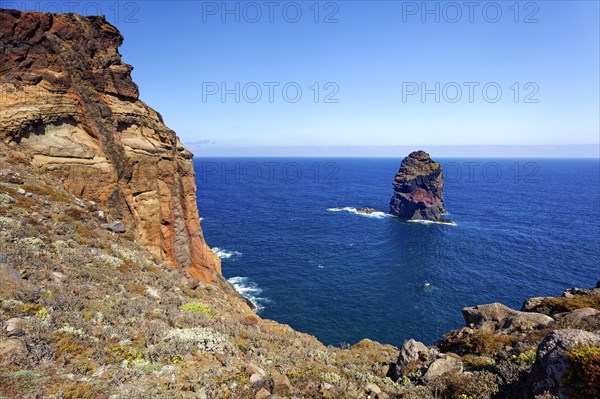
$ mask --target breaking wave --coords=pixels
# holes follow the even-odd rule
[[[231,258],[235,256],[241,256],[242,254],[241,252],[235,251],[229,251],[218,247],[214,247],[210,249],[221,259],[227,259]]]
[[[227,281],[232,284],[238,293],[243,296],[251,302],[255,307],[256,314],[264,309],[264,303],[268,302],[268,299],[260,296],[262,294],[263,290],[259,287],[247,277],[236,276],[228,279]]]
[[[380,219],[390,217],[390,215],[384,212],[380,211],[371,210],[367,213],[364,209],[351,207],[338,207],[336,208],[328,208],[327,211],[334,212],[345,212],[371,218]]]

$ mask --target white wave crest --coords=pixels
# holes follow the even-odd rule
[[[260,296],[262,294],[263,290],[259,287],[247,277],[236,276],[228,279],[227,281],[234,287],[239,294],[243,296],[251,302],[255,307],[255,312],[258,313],[264,309],[264,305],[261,303],[267,302],[267,299]]]
[[[241,252],[235,251],[229,251],[218,247],[214,247],[210,249],[221,259],[228,259],[234,256],[241,256],[242,254]]]
[[[335,208],[328,208],[327,211],[334,212],[346,212],[358,215],[377,219],[381,219],[386,218],[391,216],[384,212],[380,211],[376,211],[371,209],[365,208],[343,207],[337,207]]]
[[[436,224],[453,226],[457,226],[457,224],[456,223],[451,221],[445,222],[438,221],[424,220],[407,220],[407,222],[425,224],[425,225],[432,224]]]

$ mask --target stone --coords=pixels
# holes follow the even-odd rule
[[[413,339],[408,339],[410,340],[405,341],[401,348],[396,364],[397,364],[397,370],[396,374],[399,375],[403,373],[404,369],[412,363],[420,360],[424,360],[428,357],[429,353],[429,348],[422,343]]]
[[[1,252],[0,253],[0,263],[7,263],[7,258],[5,254]]]
[[[543,314],[532,312],[518,312],[513,316],[507,318],[501,328],[502,332],[509,333],[516,331],[522,331],[543,328],[550,325],[554,320],[553,318]]]
[[[259,374],[260,376],[264,376],[267,374],[264,370],[257,366],[249,363],[244,366],[244,371],[247,377],[255,374]]]
[[[381,393],[381,389],[376,385],[373,383],[368,383],[365,387],[366,392],[372,395],[376,395]]]
[[[561,313],[554,316],[556,319],[560,319],[561,321],[565,321],[569,323],[576,324],[584,319],[598,315],[600,312],[593,308],[580,308],[582,309],[577,309],[570,312]]]
[[[391,372],[391,368],[390,364],[386,364],[380,367],[378,371],[377,369],[376,375],[381,378],[383,378],[387,376],[390,376]]]
[[[444,222],[450,222],[442,218],[446,213],[443,197],[443,188],[444,184],[442,168],[440,164],[432,160],[429,154],[423,151],[415,151],[404,158],[393,182],[394,193],[390,202],[390,214],[409,220],[426,220]]]
[[[249,378],[250,382],[255,383],[260,381],[263,380],[264,376],[260,374],[256,373],[257,374],[252,374]]]
[[[105,222],[107,220],[105,212],[101,210],[99,210],[92,213],[92,214],[94,218],[100,221],[104,221]]]
[[[256,399],[264,399],[271,395],[271,393],[267,390],[264,388],[262,388],[256,393],[255,398]]]
[[[518,330],[538,328],[545,327],[555,320],[547,315],[531,312],[523,312],[517,311],[499,303],[489,304],[479,305],[472,307],[463,308],[462,312],[466,326],[491,332],[500,331],[510,332]]]
[[[550,299],[550,297],[532,297],[534,298],[529,298],[525,300],[521,308],[521,311],[532,311],[540,313],[546,314],[548,313],[542,310],[541,310],[544,306],[544,302],[548,299]]]
[[[123,41],[123,35],[103,17],[29,12],[0,9],[0,30],[4,45],[10,42],[10,50],[0,52],[0,93],[4,93],[0,106],[0,147],[8,146],[19,152],[37,168],[61,181],[69,193],[80,198],[83,204],[91,200],[110,213],[111,220],[121,220],[132,232],[136,241],[158,257],[160,262],[174,269],[182,269],[203,282],[213,283],[221,278],[221,262],[205,243],[198,213],[193,160],[193,154],[182,145],[175,132],[165,125],[162,116],[139,99],[139,91],[131,76],[132,66],[124,63],[118,50]],[[0,203],[14,201],[8,196],[0,195]]]
[[[127,230],[124,224],[120,221],[116,221],[109,225],[107,229],[115,233],[125,233]]]
[[[18,188],[20,189],[17,189],[17,193],[20,195],[26,195],[26,191],[22,188]]]
[[[21,360],[24,356],[23,354],[25,350],[23,343],[19,339],[13,338],[0,340],[0,364],[16,364],[16,362]]]
[[[37,291],[40,289],[26,280],[26,276],[18,270],[14,268],[11,264],[5,263],[0,262],[0,286],[4,285],[3,289],[18,291],[28,290],[33,291]]]
[[[51,271],[51,276],[55,282],[59,283],[64,281],[68,278],[67,277],[66,275],[62,273],[57,271],[53,271],[52,273]]]
[[[451,373],[461,373],[463,369],[462,361],[459,360],[450,356],[445,356],[435,360],[428,368],[423,378],[425,381],[430,382],[441,376]]]
[[[333,385],[329,383],[323,382],[321,385],[321,389],[324,391],[330,391],[334,389],[334,387]]]
[[[17,174],[15,173],[11,173],[6,176],[6,180],[8,183],[20,185],[24,184],[24,183],[23,179]]]
[[[5,329],[9,337],[16,337],[24,335],[24,331],[23,327],[26,322],[24,319],[18,318],[12,318],[8,320],[7,319],[6,325],[6,329]]]
[[[573,397],[573,388],[563,383],[564,379],[568,372],[570,367],[567,355],[568,350],[584,345],[596,346],[600,344],[600,335],[594,333],[581,330],[567,329],[556,330],[547,335],[537,348],[536,359],[529,376],[528,382],[532,395],[541,395],[547,392],[558,397],[560,399],[567,399]]]
[[[273,382],[273,386],[272,393],[279,395],[287,395],[291,393],[293,388],[288,377],[279,373],[276,373],[272,375]]]

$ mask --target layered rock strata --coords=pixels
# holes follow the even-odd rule
[[[132,67],[122,62],[118,49],[124,40],[119,31],[102,17],[84,17],[73,14],[54,14],[0,10],[0,139],[28,157],[34,165],[59,178],[69,192],[83,199],[96,201],[107,210],[112,220],[120,220],[133,231],[136,239],[170,267],[185,269],[193,277],[206,282],[214,281],[221,273],[220,262],[204,241],[196,201],[196,190],[192,154],[183,147],[175,133],[166,126],[160,114],[139,100],[138,88],[131,78]]]

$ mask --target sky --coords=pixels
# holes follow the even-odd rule
[[[140,87],[141,99],[161,113],[166,123],[197,156],[392,156],[404,154],[408,148],[433,150],[440,156],[598,156],[600,150],[599,1],[499,1],[495,2],[379,1],[99,1],[29,2],[1,0],[2,7],[105,15],[126,36],[121,50],[124,62],[134,65],[133,78]]]

